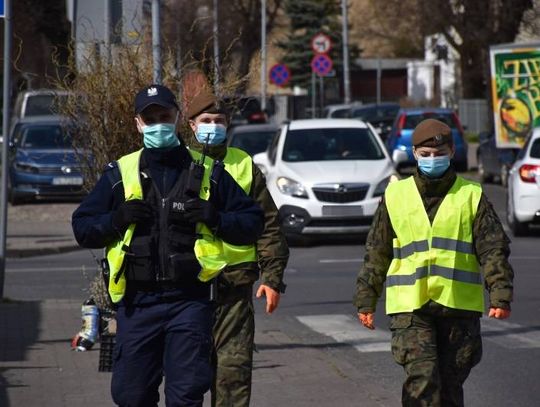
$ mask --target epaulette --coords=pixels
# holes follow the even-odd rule
[[[105,167],[104,171],[104,175],[106,175],[110,182],[113,188],[118,183],[122,181],[120,172],[118,164],[116,161],[110,161]]]

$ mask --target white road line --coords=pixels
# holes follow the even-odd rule
[[[321,259],[320,258],[319,263],[359,263],[363,262],[363,259],[358,258],[355,258],[351,259]]]
[[[361,352],[381,352],[390,351],[391,333],[382,327],[372,331],[363,328],[353,316],[341,314],[320,315],[297,316],[297,320],[312,330],[320,334],[330,337],[340,343],[346,343]],[[491,318],[481,318],[483,340],[488,341],[505,348],[514,349],[540,348],[540,329],[505,321],[498,320]]]
[[[359,322],[352,316],[341,314],[335,314],[331,315],[296,316],[298,320],[305,325],[316,332],[332,338],[340,343],[346,343],[352,346],[360,352],[383,352],[390,351],[390,332],[378,329],[371,331],[361,326]]]
[[[505,321],[498,320],[493,318],[487,318],[483,317],[481,321],[483,339],[489,341],[506,348],[517,348],[521,349],[530,348],[540,348],[540,329]]]

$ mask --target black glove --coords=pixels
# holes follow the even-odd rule
[[[201,222],[205,224],[210,228],[213,228],[218,225],[220,216],[219,213],[209,201],[204,200],[200,198],[194,198],[185,202],[184,206],[185,212],[185,219],[191,222]]]
[[[125,231],[130,224],[137,223],[152,218],[153,212],[149,204],[141,200],[129,200],[122,203],[117,210],[112,213],[112,224],[115,229],[122,233]]]

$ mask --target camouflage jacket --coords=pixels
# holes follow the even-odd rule
[[[258,264],[254,263],[246,263],[229,267],[221,274],[220,283],[231,286],[237,286],[254,283],[259,277],[259,269],[261,273],[261,283],[266,285],[280,292],[284,292],[285,286],[283,282],[283,276],[289,257],[289,251],[287,243],[280,226],[278,210],[266,186],[266,179],[257,166],[253,163],[253,178],[249,194],[261,207],[265,214],[265,228],[257,243]],[[206,154],[216,160],[224,160],[228,147],[224,144],[216,146],[210,146]],[[187,141],[188,146],[198,151],[202,151],[202,145],[196,141],[192,136]]]
[[[486,287],[489,293],[490,306],[509,309],[513,294],[513,271],[508,259],[510,253],[509,240],[497,215],[487,197],[482,193],[473,225],[473,242],[476,254],[483,273]],[[393,252],[392,241],[396,236],[391,224],[384,198],[376,211],[366,243],[366,252],[363,265],[358,275],[357,282],[357,287],[354,303],[359,312],[375,312],[377,300],[381,296],[388,268],[393,258]],[[456,179],[456,173],[450,168],[441,179],[430,179],[417,172],[413,176],[423,201],[425,209],[432,223],[439,206]],[[428,312],[445,315],[458,315],[468,316],[477,312],[458,310],[453,310],[430,301],[424,307]]]

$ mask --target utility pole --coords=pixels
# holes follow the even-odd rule
[[[213,37],[214,59],[214,92],[219,96],[219,83],[220,79],[219,70],[220,66],[219,61],[219,52],[218,29],[218,0],[213,0]]]
[[[105,53],[106,63],[108,67],[111,63],[111,0],[105,0],[104,9],[104,39]]]
[[[161,59],[161,46],[160,23],[160,0],[152,0],[152,37],[153,59],[153,82],[156,84],[162,84]]]
[[[1,208],[0,213],[0,300],[3,300],[5,273],[6,244],[7,226],[7,188],[8,166],[9,132],[9,117],[11,78],[11,49],[12,45],[11,10],[11,0],[4,0],[4,38],[3,83],[3,118],[2,133],[3,137],[2,148],[2,177],[0,191],[0,204]]]
[[[266,56],[267,58],[266,39],[266,0],[261,0],[261,108],[263,112],[266,110],[266,93],[267,63]]]
[[[343,76],[344,98],[344,103],[346,104],[351,103],[350,77],[349,58],[348,33],[348,15],[347,0],[342,0],[341,4],[342,6],[342,35],[343,57]]]

